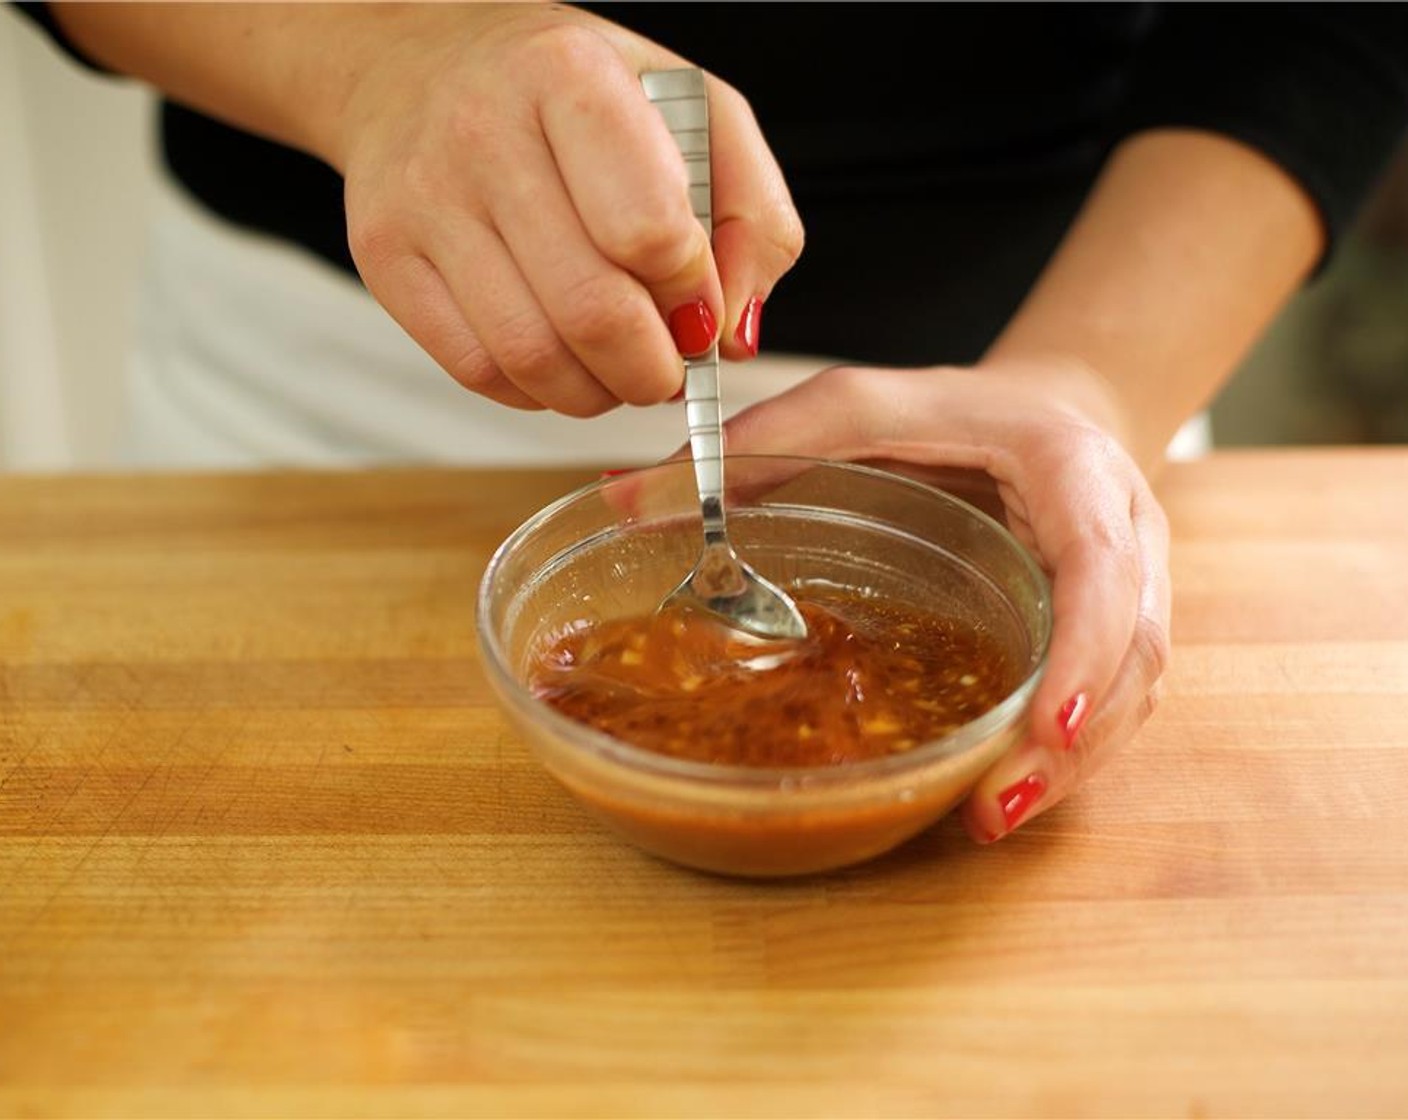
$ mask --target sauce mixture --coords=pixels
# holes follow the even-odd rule
[[[906,751],[951,731],[994,707],[1019,683],[1018,673],[996,638],[966,622],[837,591],[807,591],[796,597],[808,627],[808,637],[798,642],[757,639],[734,631],[705,613],[674,606],[659,613],[601,623],[578,622],[547,638],[535,651],[529,682],[535,694],[568,716],[639,747],[692,761],[767,767],[805,767],[861,761]]]

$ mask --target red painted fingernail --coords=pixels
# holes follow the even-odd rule
[[[625,467],[624,469],[616,469],[603,471],[600,475],[600,479],[606,479],[616,477],[628,473],[630,469]]]
[[[747,349],[751,355],[755,356],[759,353],[760,337],[760,323],[763,306],[762,299],[755,297],[749,300],[739,321],[735,334],[736,341]]]
[[[1040,773],[1033,773],[1004,790],[998,796],[998,801],[1008,831],[1015,828],[1044,793],[1047,787],[1046,779]]]
[[[681,355],[688,357],[698,356],[708,352],[716,337],[717,327],[715,319],[707,304],[700,300],[690,304],[682,305],[670,313],[668,321],[671,334]]]
[[[1089,696],[1084,692],[1078,692],[1069,698],[1058,711],[1057,721],[1064,737],[1064,745],[1067,750],[1071,749],[1090,709]]]

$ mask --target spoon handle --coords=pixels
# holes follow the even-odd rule
[[[685,160],[692,210],[703,227],[713,235],[708,106],[704,74],[696,67],[646,72],[640,77],[647,97],[660,111]],[[716,343],[705,356],[685,360],[685,393],[687,425],[703,519],[705,542],[710,545],[726,543],[723,498],[723,449],[718,350]]]
[[[702,359],[686,360],[686,414],[697,485],[700,496],[704,535],[707,544],[725,543],[725,516],[723,504],[723,481],[721,410],[718,385],[718,363],[716,349]]]

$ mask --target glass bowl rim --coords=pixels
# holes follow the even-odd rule
[[[508,669],[504,648],[489,623],[493,577],[508,560],[518,544],[566,508],[630,475],[669,469],[693,469],[689,458],[674,459],[628,468],[580,485],[539,509],[519,525],[495,548],[481,576],[476,603],[476,633],[484,667],[512,700],[542,718],[555,737],[598,758],[641,774],[699,784],[757,788],[810,788],[886,778],[964,755],[1001,729],[1026,703],[1045,673],[1053,626],[1050,581],[1028,549],[1001,523],[971,503],[943,489],[892,470],[846,460],[791,454],[726,454],[726,462],[766,461],[786,462],[856,474],[913,489],[920,497],[947,503],[996,534],[1014,554],[1037,591],[1040,625],[1028,672],[1014,689],[994,707],[945,736],[904,752],[875,759],[794,767],[763,767],[680,759],[628,743],[562,714],[536,697]]]

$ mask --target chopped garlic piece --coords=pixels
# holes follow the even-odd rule
[[[886,713],[882,713],[876,716],[861,722],[860,726],[862,731],[867,735],[888,734],[901,730],[902,724]]]

